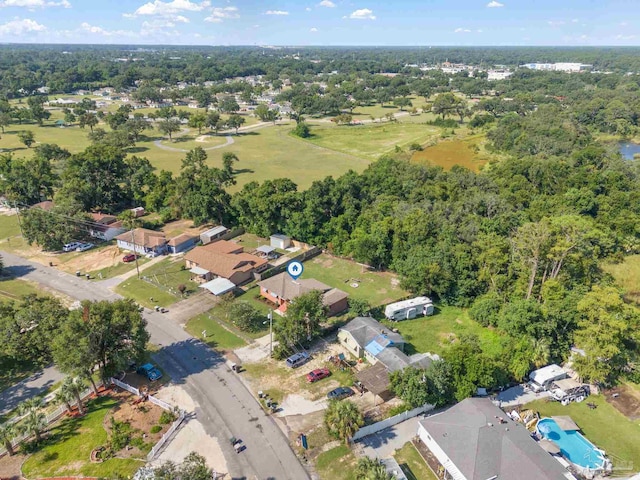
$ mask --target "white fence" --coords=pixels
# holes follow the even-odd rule
[[[173,411],[174,407],[166,402],[165,402],[150,395],[148,398],[150,402],[164,409],[169,411]]]
[[[423,413],[433,410],[434,406],[428,404],[409,411],[404,412],[376,423],[360,428],[350,440],[354,442],[362,438],[390,427]]]
[[[180,410],[178,418],[174,422],[169,429],[154,446],[148,454],[146,459],[149,461],[153,460],[153,459],[164,445],[172,436],[178,428],[183,421],[185,417],[185,412],[182,410]]]
[[[63,416],[67,410],[66,405],[60,405],[54,410],[46,415],[46,425],[48,426]],[[25,433],[17,436],[11,442],[13,447],[15,448],[33,435],[29,433]],[[80,396],[82,400],[94,393],[92,388],[89,388],[82,392]],[[16,424],[20,422],[24,416],[17,416],[7,423],[12,423]],[[0,448],[0,458],[8,452],[3,444]],[[78,405],[75,399],[69,403],[71,407]],[[97,388],[102,387],[102,381],[96,384]]]
[[[123,389],[138,396],[142,396],[140,394],[140,390],[130,385],[120,381],[114,378],[111,378],[110,381],[114,384]]]

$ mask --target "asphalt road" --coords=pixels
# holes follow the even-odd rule
[[[198,405],[196,415],[209,434],[219,439],[226,460],[229,473],[234,480],[300,480],[309,479],[309,475],[291,449],[287,439],[271,418],[263,410],[235,373],[226,364],[224,358],[187,333],[171,317],[171,312],[163,314],[146,309],[144,314],[153,343],[162,346],[154,358],[175,383],[182,385]],[[88,281],[2,251],[5,267],[11,275],[38,282],[78,300],[114,300],[121,297],[97,282]],[[248,448],[237,455],[228,440],[232,436],[242,439]]]
[[[50,366],[34,374],[22,381],[8,388],[0,393],[0,415],[4,415],[12,410],[25,400],[41,394],[56,383],[64,379],[64,375],[53,366]]]

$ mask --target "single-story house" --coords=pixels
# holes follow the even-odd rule
[[[347,309],[348,307],[348,294],[338,289],[329,286],[314,279],[299,279],[295,280],[284,272],[257,283],[259,284],[261,296],[276,305],[276,312],[280,314],[284,314],[289,304],[297,297],[303,294],[316,290],[323,292],[323,303],[328,308],[327,316],[333,316]]]
[[[167,244],[169,254],[176,254],[185,252],[191,249],[196,246],[199,241],[199,237],[184,233],[170,239]]]
[[[121,222],[115,216],[101,213],[91,213],[92,221],[97,225],[93,225],[89,231],[90,236],[105,241],[109,241],[126,231]]]
[[[164,233],[141,228],[138,228],[121,234],[115,237],[119,248],[145,255],[150,253],[160,255],[167,253],[167,241]]]
[[[223,236],[228,232],[228,228],[224,226],[220,225],[212,228],[200,234],[200,239],[204,246],[215,241],[219,239]]]
[[[194,274],[193,279],[201,283],[210,281],[218,276],[229,280],[235,285],[243,284],[253,278],[253,273],[264,271],[268,266],[266,260],[244,252],[243,247],[233,242],[221,240],[202,246],[196,247],[185,255],[186,267]]]
[[[444,478],[458,480],[514,479],[522,480],[576,480],[574,476],[555,458],[544,450],[540,444],[533,439],[525,426],[514,421],[487,398],[468,398],[443,412],[419,421],[417,433],[420,439],[446,471]]]
[[[275,234],[270,236],[270,246],[283,250],[289,248],[291,244],[291,238],[285,235],[281,234]]]

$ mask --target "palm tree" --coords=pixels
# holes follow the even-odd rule
[[[349,401],[344,400],[340,401],[331,402],[325,413],[324,422],[330,434],[348,443],[349,439],[353,436],[364,423],[362,414],[356,405]]]
[[[5,423],[5,424],[0,425],[0,442],[2,442],[9,455],[11,456],[15,453],[13,449],[12,440],[15,436],[17,432],[14,424]]]
[[[44,403],[41,397],[34,397],[22,403],[19,408],[19,413],[24,416],[20,423],[20,430],[24,433],[34,435],[38,443],[41,439],[41,434],[47,425],[46,415],[42,411]]]
[[[356,480],[395,480],[396,476],[388,472],[380,460],[367,457],[363,457],[359,459],[356,469]]]
[[[61,405],[65,405],[67,412],[70,413],[72,409],[70,402],[73,400],[73,397],[68,390],[63,388],[59,388],[56,392],[53,400],[55,404]]]
[[[70,396],[75,397],[76,401],[78,405],[78,411],[80,415],[83,415],[85,412],[81,397],[82,393],[86,387],[85,383],[82,379],[78,378],[67,377],[62,385],[61,389],[67,392]]]
[[[530,340],[533,348],[533,352],[532,363],[538,368],[548,364],[551,356],[550,352],[550,348],[548,342],[543,339],[531,338]]]

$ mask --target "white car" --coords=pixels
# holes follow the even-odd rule
[[[63,247],[63,251],[66,252],[70,252],[75,250],[82,244],[78,242],[70,242],[72,243],[65,244]]]
[[[77,252],[82,252],[90,249],[94,247],[95,245],[91,243],[82,243],[81,245],[80,243],[76,249]]]

